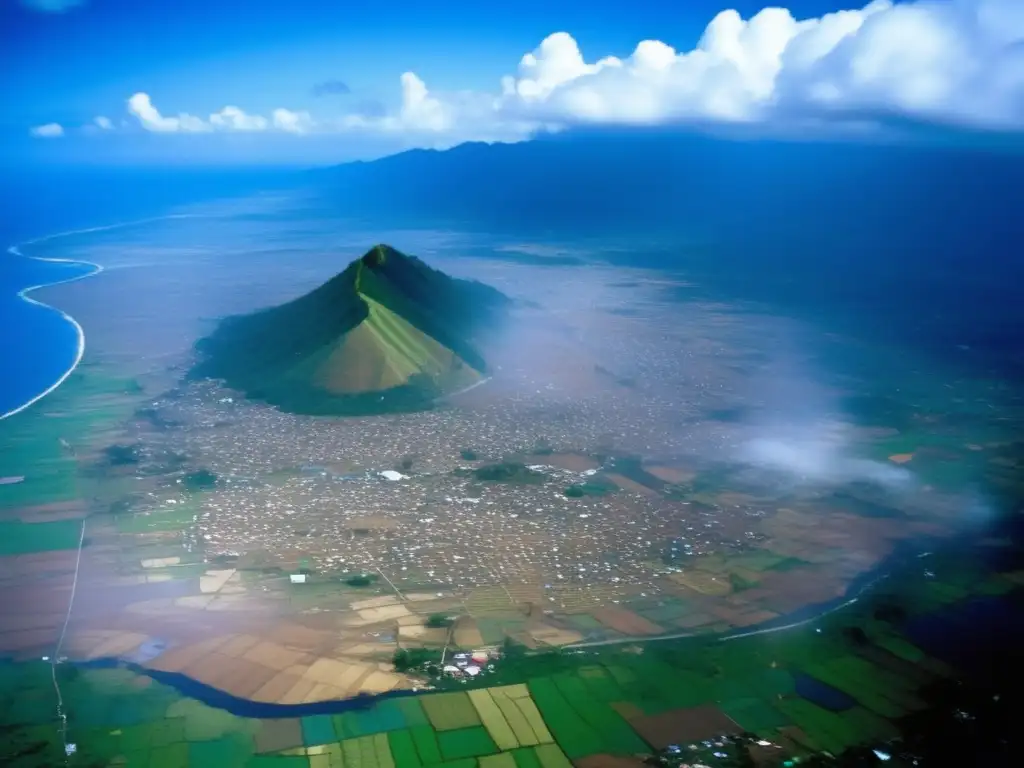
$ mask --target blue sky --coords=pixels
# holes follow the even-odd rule
[[[841,130],[872,134],[888,117],[1012,133],[1024,125],[1024,4],[1016,0],[945,0],[897,5],[792,0],[787,11],[758,13],[763,3],[689,0],[619,2],[526,0],[507,5],[473,2],[250,0],[0,0],[4,107],[0,135],[9,158],[58,163],[164,164],[177,162],[315,164],[379,155],[412,146],[449,146],[464,140],[517,140],[582,123],[781,126],[793,131]],[[521,59],[533,50],[536,66],[522,68]],[[714,17],[732,7],[739,15]],[[644,39],[660,42],[637,50]],[[819,17],[850,8],[851,14]],[[813,19],[802,27],[792,19]]]

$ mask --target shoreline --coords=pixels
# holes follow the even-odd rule
[[[22,247],[63,237],[110,230],[163,220],[196,217],[198,214],[172,214],[130,221],[60,232],[23,241],[10,246],[5,250],[10,256],[48,263],[59,264],[79,265],[88,269],[85,273],[68,278],[29,286],[18,291],[17,297],[29,304],[58,313],[62,319],[74,328],[77,336],[77,348],[73,362],[69,367],[54,383],[22,404],[0,415],[0,421],[24,411],[59,388],[76,369],[84,356],[85,346],[85,330],[76,319],[59,308],[33,298],[29,294],[41,289],[74,282],[101,274],[105,268],[97,263],[80,260],[32,256],[21,251]]]
[[[70,366],[54,383],[22,404],[0,415],[0,420],[13,416],[25,410],[57,389],[75,370],[84,355],[85,345],[85,335],[83,327],[70,315],[57,307],[30,297],[29,294],[40,289],[73,282],[102,273],[103,267],[95,263],[68,259],[51,259],[25,255],[19,247],[50,238],[40,238],[7,247],[7,253],[14,256],[43,262],[80,265],[89,269],[85,273],[61,280],[33,285],[22,289],[17,293],[17,297],[31,305],[55,312],[74,328],[77,338],[75,356]]]

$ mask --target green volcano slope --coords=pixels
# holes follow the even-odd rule
[[[386,245],[378,245],[318,289],[286,304],[222,321],[212,334],[196,343],[199,361],[192,371],[192,377],[220,379],[245,395],[296,413],[350,415],[427,408],[438,396],[470,386],[485,377],[488,367],[478,347],[480,337],[495,326],[511,302],[502,293],[481,283],[454,279]]]

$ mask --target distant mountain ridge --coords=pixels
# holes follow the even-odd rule
[[[195,345],[200,358],[191,376],[219,379],[253,399],[262,400],[294,413],[349,415],[427,408],[437,397],[474,384],[485,377],[489,368],[479,345],[482,334],[497,323],[510,301],[504,294],[482,283],[452,278],[415,258],[384,244],[375,246],[322,286],[286,304],[223,320],[212,334]]]
[[[880,141],[865,133],[862,140],[798,140],[764,139],[734,140],[667,129],[573,131],[516,144],[464,144],[446,151],[414,150],[373,161],[319,169],[306,179],[324,202],[323,208],[383,229],[400,220],[403,227],[454,231],[496,242],[532,242],[567,247],[622,266],[672,271],[715,300],[748,300],[849,333],[905,344],[944,359],[953,354],[957,360],[1024,380],[1024,305],[1019,295],[1024,276],[1024,141],[977,137],[972,141]]]

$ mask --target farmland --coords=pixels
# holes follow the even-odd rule
[[[211,707],[129,670],[57,667],[71,718],[69,736],[82,754],[127,766],[236,766],[272,768],[562,768],[585,761],[650,754],[670,746],[747,733],[769,742],[778,758],[826,751],[836,754],[858,744],[884,741],[898,734],[901,719],[925,709],[921,686],[955,675],[953,667],[917,646],[905,628],[931,616],[958,609],[976,595],[1009,595],[1024,579],[1015,572],[972,579],[952,564],[943,563],[950,579],[944,583],[909,574],[875,598],[817,622],[813,630],[754,635],[725,642],[700,638],[586,652],[509,656],[490,680],[471,685],[450,682],[456,689],[336,704],[321,705],[324,712],[259,720]],[[48,690],[42,683],[50,667],[38,663],[0,666],[3,685],[25,692],[0,713],[0,725],[18,737],[12,743],[45,755],[60,747]],[[910,615],[900,623],[877,619],[878,606],[896,600],[909,607]],[[861,626],[865,638],[851,641],[850,625]],[[13,760],[4,765],[34,765]]]

